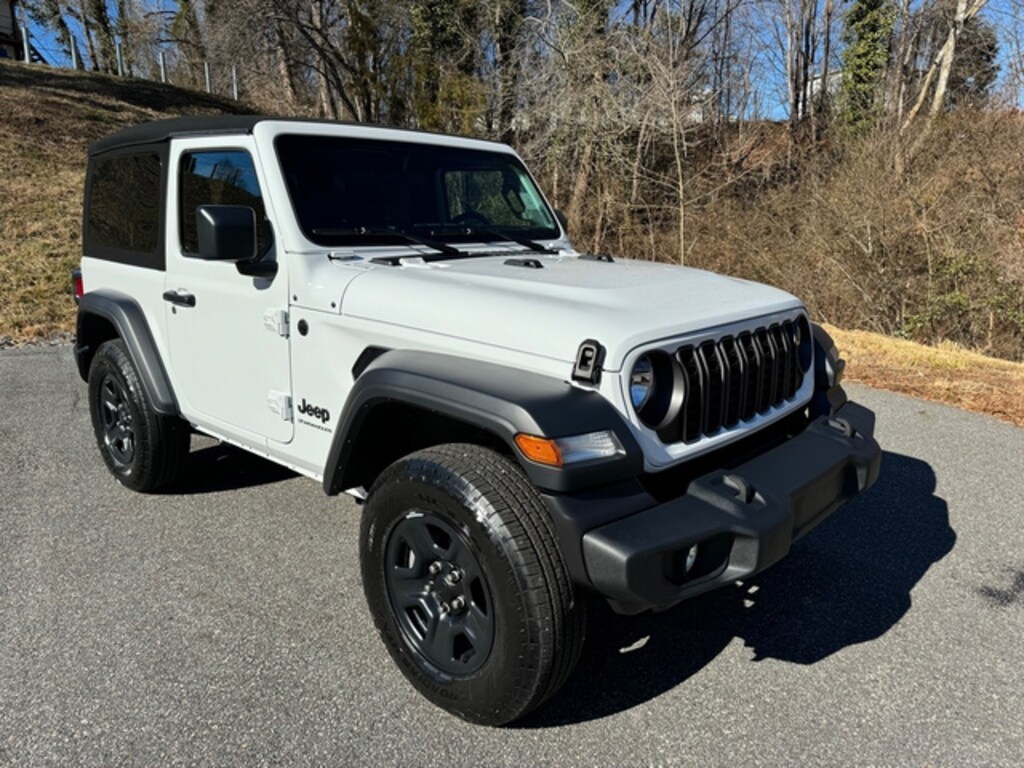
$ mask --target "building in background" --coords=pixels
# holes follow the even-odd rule
[[[23,58],[20,34],[15,17],[15,0],[0,0],[0,58],[18,59]]]
[[[0,59],[9,59],[24,61],[23,40],[16,10],[17,4],[16,0],[0,0]],[[45,57],[29,42],[30,60],[35,63],[47,63]]]

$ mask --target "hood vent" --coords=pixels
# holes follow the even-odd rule
[[[543,265],[537,258],[511,258],[504,261],[504,265],[534,269],[542,269]]]

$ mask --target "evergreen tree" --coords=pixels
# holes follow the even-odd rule
[[[845,122],[855,130],[872,125],[880,114],[884,106],[881,102],[882,86],[889,60],[895,13],[891,0],[854,0],[844,19],[845,29],[842,37],[847,46],[843,54],[842,91],[843,117]]]

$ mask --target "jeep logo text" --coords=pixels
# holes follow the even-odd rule
[[[330,414],[327,409],[307,403],[304,397],[301,403],[298,407],[298,412],[311,418],[320,420],[323,424],[330,420]]]

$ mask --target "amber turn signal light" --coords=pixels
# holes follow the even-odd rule
[[[563,463],[561,452],[554,440],[521,433],[515,436],[516,444],[526,458],[532,461],[549,466],[561,467]]]

